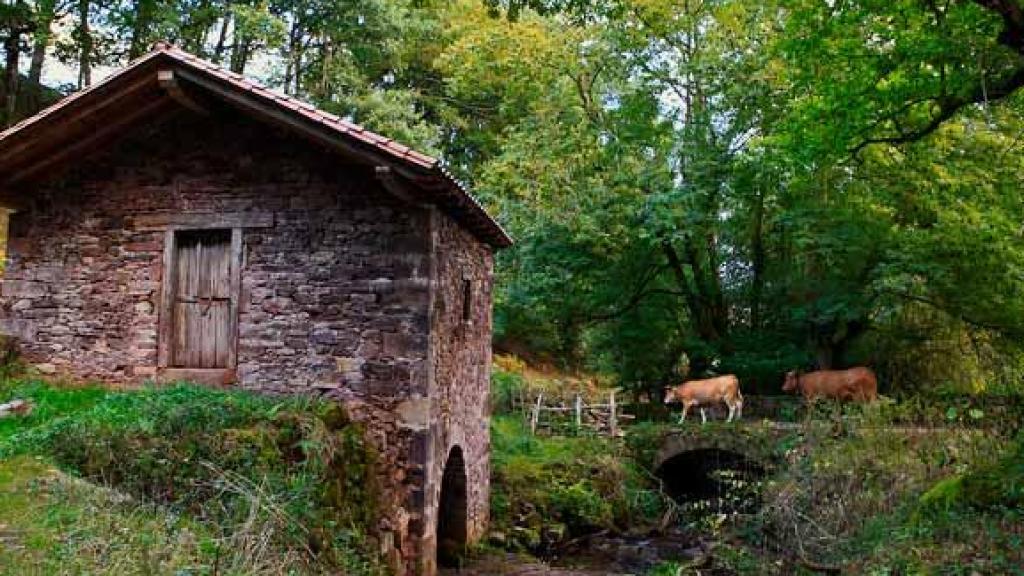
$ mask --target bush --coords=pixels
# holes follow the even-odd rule
[[[0,447],[0,456],[22,453],[44,454],[61,466],[90,479],[106,482],[145,501],[158,503],[220,529],[224,538],[235,546],[267,543],[281,554],[305,556],[312,563],[358,573],[375,571],[363,543],[376,517],[376,492],[371,471],[375,456],[364,443],[361,427],[349,422],[339,405],[293,398],[284,400],[240,392],[225,392],[195,386],[182,385],[106,395],[92,405],[9,437]],[[43,398],[54,392],[38,388],[20,390]]]
[[[637,525],[661,516],[664,502],[640,470],[625,453],[623,446],[616,440],[594,436],[562,437],[539,437],[531,435],[522,421],[515,417],[495,417],[492,421],[492,521],[494,529],[510,536],[509,547],[534,550],[561,540],[607,529],[615,530]]]
[[[1002,516],[967,510],[961,503],[972,470],[986,470],[1007,441],[1003,437],[969,427],[923,428],[892,426],[893,421],[904,422],[906,407],[879,404],[868,407],[838,408],[829,421],[807,420],[800,430],[800,440],[788,450],[789,465],[766,484],[764,508],[752,524],[755,531],[751,538],[788,561],[828,562],[847,567],[854,573],[934,573],[939,566],[972,566],[986,573],[998,573],[1006,558],[982,555],[1004,546],[1015,537]],[[791,542],[798,541],[801,549],[794,553]]]
[[[920,503],[922,512],[946,512],[958,507],[971,507],[981,509],[1024,509],[1024,434],[1021,434],[1003,457],[995,462],[981,465],[964,473],[947,478],[939,482],[921,496]]]
[[[519,374],[511,371],[507,371],[495,364],[492,369],[491,386],[491,405],[493,414],[507,414],[513,412],[516,401],[520,401],[526,390],[526,383],[523,377]]]

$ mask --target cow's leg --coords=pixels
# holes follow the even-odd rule
[[[684,408],[678,423],[682,425],[685,421],[688,411],[690,407],[690,404],[684,402],[683,405]]]
[[[736,407],[736,420],[741,420],[742,418],[743,399],[741,397],[736,399],[735,405]]]
[[[702,425],[706,424],[707,420],[704,407],[700,406],[699,408],[702,420]]]
[[[734,417],[735,411],[735,405],[724,399],[723,401],[726,405],[728,409],[728,414],[726,422],[732,422]]]

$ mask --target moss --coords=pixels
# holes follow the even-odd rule
[[[940,481],[922,495],[919,500],[920,505],[923,510],[947,510],[956,505],[961,501],[963,492],[963,476],[957,475]]]

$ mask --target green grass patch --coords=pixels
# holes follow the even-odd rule
[[[182,385],[127,392],[108,392],[97,389],[66,389],[38,383],[7,383],[5,393],[33,400],[38,408],[27,417],[13,419],[17,427],[8,427],[0,438],[0,457],[41,456],[65,470],[129,495],[146,506],[158,506],[167,514],[196,522],[212,537],[214,557],[231,553],[250,560],[242,573],[320,573],[373,574],[383,572],[373,559],[367,535],[376,519],[377,491],[373,479],[374,452],[363,442],[363,429],[348,420],[339,405],[299,398],[274,398],[248,393]]]
[[[604,529],[622,529],[639,526],[660,515],[663,503],[661,495],[652,489],[649,480],[633,463],[619,441],[596,436],[554,437],[534,437],[519,417],[505,416],[492,419],[492,521],[494,529],[506,534],[512,547],[538,550],[564,539]]]
[[[198,524],[155,507],[142,505],[128,500],[121,494],[69,476],[37,458],[23,456],[0,462],[0,495],[4,504],[0,509],[0,573],[14,575],[84,574],[107,573],[130,574],[210,574],[217,565],[223,574],[242,574],[243,560],[227,550],[218,558],[216,540]]]
[[[107,390],[96,386],[76,387],[55,387],[38,380],[23,381],[19,380],[0,380],[0,404],[16,399],[32,401],[33,409],[29,416],[0,419],[0,442],[4,442],[11,436],[22,432],[27,429],[52,421],[56,418],[90,408],[109,394]]]

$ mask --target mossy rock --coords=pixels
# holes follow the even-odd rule
[[[954,476],[940,481],[922,495],[918,501],[922,511],[929,511],[948,510],[956,505],[961,501],[963,492],[963,476]]]

